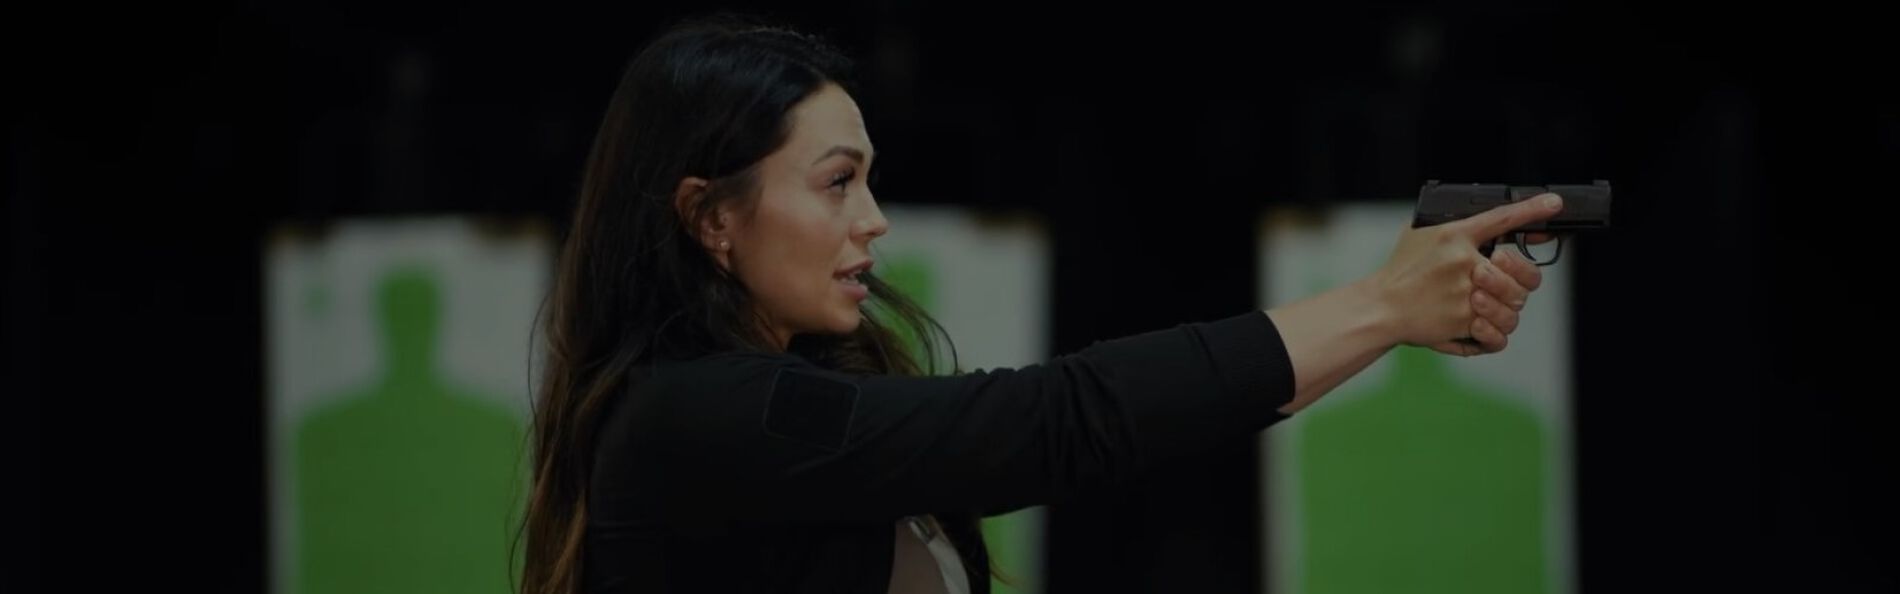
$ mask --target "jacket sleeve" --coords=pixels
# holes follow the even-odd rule
[[[1266,315],[1256,312],[1105,341],[1039,364],[932,377],[858,376],[823,370],[797,356],[764,354],[719,355],[659,368],[633,397],[658,399],[645,440],[664,468],[650,485],[661,490],[668,507],[682,514],[710,513],[736,520],[801,523],[888,519],[907,514],[959,510],[998,511],[1051,502],[1092,487],[1116,481],[1172,457],[1195,454],[1221,441],[1257,431],[1286,418],[1276,410],[1291,399],[1294,389],[1292,365],[1279,334]]]

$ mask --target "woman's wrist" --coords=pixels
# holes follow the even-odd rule
[[[1403,296],[1388,291],[1385,284],[1372,277],[1265,311],[1280,330],[1294,369],[1295,396],[1280,412],[1290,414],[1302,409],[1339,385],[1400,343],[1401,329],[1397,305]]]
[[[1394,292],[1376,273],[1340,288],[1340,299],[1352,304],[1350,310],[1358,313],[1349,322],[1350,326],[1377,343],[1383,351],[1405,343],[1400,301],[1405,297]]]

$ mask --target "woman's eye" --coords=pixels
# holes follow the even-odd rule
[[[855,171],[849,170],[836,175],[832,179],[829,187],[837,187],[841,188],[847,184],[855,177]]]

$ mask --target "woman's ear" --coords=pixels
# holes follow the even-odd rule
[[[703,178],[686,176],[677,186],[674,198],[674,205],[681,221],[691,229],[696,239],[724,266],[728,263],[728,256],[732,245],[730,236],[732,229],[728,213],[722,209],[699,216],[699,207],[706,198],[710,182]]]
[[[707,198],[707,189],[712,184],[700,176],[689,176],[680,180],[680,186],[673,191],[673,208],[680,216],[680,221],[693,231],[693,236],[707,249],[718,249],[718,242],[731,240],[721,236],[726,231],[726,221],[721,213],[707,213],[707,216],[699,216],[699,204]]]

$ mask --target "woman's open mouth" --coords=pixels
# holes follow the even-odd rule
[[[862,300],[868,296],[868,289],[863,283],[862,275],[868,272],[872,265],[871,261],[867,260],[846,268],[834,274],[834,281],[849,295],[855,299]]]

